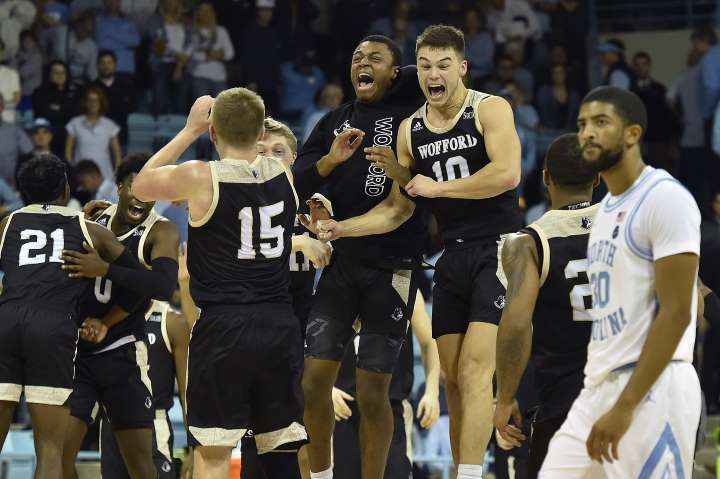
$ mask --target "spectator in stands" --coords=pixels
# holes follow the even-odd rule
[[[0,39],[3,43],[5,48],[5,52],[9,58],[14,58],[20,45],[20,33],[24,30],[30,28],[35,19],[37,10],[33,2],[28,0],[5,0],[0,3]]]
[[[187,26],[183,24],[182,0],[162,0],[159,5],[157,14],[152,17],[148,23],[148,28],[152,41],[150,61],[153,74],[152,86],[153,96],[153,111],[154,115],[169,114],[180,114],[186,111],[189,93],[189,84],[186,66],[191,54],[192,37],[191,32]]]
[[[420,32],[418,28],[417,22],[411,19],[411,14],[412,6],[410,0],[398,0],[396,4],[392,15],[387,15],[379,18],[372,22],[367,34],[371,35],[375,34],[387,36],[392,38],[395,30],[394,24],[396,19],[402,19],[406,21],[407,29],[407,35],[414,39],[418,36]]]
[[[610,39],[599,46],[597,50],[602,56],[602,61],[605,67],[605,74],[603,84],[629,90],[634,80],[634,74],[626,62],[625,57],[625,46],[623,42],[617,39]]]
[[[53,138],[52,127],[49,121],[44,118],[36,118],[33,123],[30,129],[31,137],[33,148],[31,152],[32,155],[53,154],[61,158],[62,156],[61,152],[55,151],[52,150],[52,142]]]
[[[15,123],[16,108],[20,101],[21,97],[21,92],[20,77],[18,71],[14,68],[10,66],[10,61],[12,57],[8,56],[8,52],[0,39],[0,95],[3,99],[5,108],[2,114],[2,120],[9,123]]]
[[[62,62],[57,60],[50,63],[47,68],[43,84],[33,93],[32,100],[34,116],[45,118],[51,122],[53,136],[52,151],[64,151],[66,134],[65,125],[77,113],[77,92],[75,86],[69,82],[68,67]]]
[[[580,93],[569,85],[566,65],[558,64],[552,66],[550,82],[541,86],[538,91],[536,103],[541,125],[544,127],[559,130],[574,130],[580,105]]]
[[[485,25],[486,21],[485,16],[475,9],[468,9],[465,14],[465,21],[463,31],[465,35],[466,55],[469,65],[470,74],[473,81],[477,81],[490,75],[493,69],[493,62],[495,54],[495,43],[491,35],[487,30]]]
[[[159,0],[121,0],[121,10],[137,24],[141,31],[146,31],[148,22],[157,10],[159,4]]]
[[[33,148],[30,139],[20,126],[7,122],[3,119],[0,119],[0,178],[4,179],[8,184],[13,185],[15,184],[14,178],[17,165],[21,155],[27,154],[31,152]],[[0,111],[2,111],[4,105],[0,97]]]
[[[2,178],[0,178],[0,219],[1,219],[16,210],[22,208],[24,204],[18,192],[7,182]]]
[[[512,40],[524,41],[530,39],[538,40],[542,34],[539,19],[529,3],[525,0],[491,0],[488,4],[486,13],[487,17],[488,28],[494,33],[496,42],[500,45]]]
[[[192,43],[193,59],[191,72],[194,98],[207,94],[215,96],[227,87],[227,73],[225,63],[233,58],[235,53],[231,39],[225,27],[218,25],[215,10],[211,3],[203,2],[197,6],[194,14],[193,25]]]
[[[318,121],[327,113],[337,108],[342,104],[344,96],[342,88],[336,84],[330,83],[325,86],[320,93],[316,108],[305,112],[305,116],[302,139],[303,142],[307,140]]]
[[[122,73],[135,74],[135,49],[140,43],[141,38],[137,25],[123,14],[120,8],[120,0],[105,0],[105,10],[103,14],[97,16],[96,23],[96,39],[98,50],[111,50],[115,53],[117,65],[117,71]]]
[[[21,35],[21,46],[16,57],[16,62],[20,78],[21,92],[21,100],[16,110],[25,111],[32,108],[32,93],[42,84],[43,64],[43,59],[42,54],[33,35],[29,30],[24,30]]]
[[[643,136],[643,142],[646,149],[647,163],[666,170],[673,174],[675,173],[676,153],[675,145],[679,126],[677,121],[667,102],[666,95],[667,88],[651,76],[652,62],[650,55],[646,52],[641,51],[634,55],[632,62],[635,77],[630,89],[638,95],[645,105],[648,119],[647,130]]]
[[[585,72],[585,68],[587,53],[586,40],[589,29],[589,17],[585,3],[578,0],[559,0],[554,11],[551,15],[551,35],[554,43],[561,45],[565,48],[568,58],[568,62],[573,68],[577,68],[580,72]]]
[[[58,1],[50,0],[42,6],[42,11],[38,13],[39,25],[41,29],[39,33],[39,44],[49,60],[59,60],[66,61],[68,52],[67,45],[68,26],[70,18],[70,12],[67,5]]]
[[[108,102],[108,108],[106,112],[107,117],[116,123],[121,129],[119,138],[122,144],[126,144],[127,134],[127,118],[129,114],[137,109],[138,95],[131,76],[117,71],[116,57],[113,51],[107,50],[101,50],[98,55],[98,78],[92,85],[99,87],[103,92]]]
[[[497,94],[508,82],[517,82],[525,95],[527,94],[525,90],[528,86],[528,83],[532,84],[532,75],[526,69],[517,67],[514,58],[507,54],[501,54],[496,57],[495,64],[495,70],[492,76],[486,79],[481,83],[480,90],[484,91],[488,93]]]
[[[325,81],[324,74],[316,64],[316,53],[311,49],[300,54],[294,62],[287,62],[281,65],[281,99],[280,108],[282,118],[291,123],[297,122],[305,111],[312,108],[315,102],[316,94],[323,88]]]
[[[519,86],[522,90],[526,102],[529,103],[533,101],[535,90],[535,82],[534,77],[530,70],[525,67],[525,42],[514,40],[507,42],[504,46],[504,51],[513,61],[513,79]]]
[[[277,85],[279,81],[279,66],[282,62],[281,45],[281,38],[278,32],[270,24],[272,20],[276,0],[256,0],[256,12],[255,21],[244,30],[240,40],[241,48],[239,57],[244,84],[262,96],[265,102],[267,113],[272,114],[277,107]],[[263,48],[257,48],[260,44]]]
[[[74,168],[74,174],[80,190],[86,193],[90,200],[104,200],[116,203],[118,199],[117,194],[117,185],[109,178],[103,176],[97,164],[93,160],[85,159],[78,162]]]
[[[537,149],[535,140],[536,136],[535,131],[539,122],[537,113],[532,105],[525,103],[522,91],[517,83],[513,82],[509,82],[500,90],[499,95],[507,100],[510,104],[513,110],[516,128],[521,144],[521,180],[519,190],[522,195],[523,185],[529,174],[534,170],[537,163]]]
[[[700,73],[701,77],[700,82],[700,102],[704,119],[708,122],[711,122],[720,98],[720,46],[717,41],[717,37],[714,30],[711,26],[702,26],[694,30],[691,37],[694,48],[701,56]],[[710,129],[709,123],[706,127],[706,132]],[[705,139],[709,142],[709,137]]]
[[[68,40],[68,61],[71,78],[74,83],[78,85],[83,85],[96,80],[98,75],[97,70],[98,49],[94,39],[95,25],[95,18],[90,12],[84,13],[75,20],[73,30],[70,32]]]
[[[72,119],[66,127],[68,133],[65,150],[65,158],[73,165],[83,159],[91,159],[96,162],[104,178],[113,178],[114,167],[119,165],[122,159],[118,135],[120,128],[114,121],[104,116],[108,110],[108,100],[102,89],[96,86],[89,86],[85,92],[83,100],[83,114]]]
[[[100,13],[103,8],[103,0],[71,0],[70,5],[71,17],[76,18],[82,14],[89,13],[94,15]]]

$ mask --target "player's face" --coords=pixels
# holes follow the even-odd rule
[[[292,165],[296,157],[296,153],[293,152],[288,141],[284,136],[276,134],[265,134],[263,138],[257,143],[258,154],[276,158],[282,161],[288,167]]]
[[[595,101],[582,104],[578,118],[578,139],[581,147],[584,160],[590,163],[597,172],[605,171],[618,163],[622,158],[625,147],[624,139],[626,125],[611,104]]]
[[[123,221],[129,225],[136,225],[141,223],[148,217],[154,206],[155,202],[142,202],[136,199],[132,193],[132,183],[136,175],[132,173],[123,182],[118,184],[118,211]]]
[[[383,43],[366,41],[361,43],[353,53],[350,76],[356,96],[361,102],[372,102],[379,101],[386,94],[397,74],[397,68],[394,64],[392,54],[388,46]]]
[[[455,51],[451,48],[435,48],[423,47],[418,51],[417,60],[418,74],[420,86],[430,106],[441,107],[449,103],[462,83],[462,79],[467,72],[467,61],[460,59]]]

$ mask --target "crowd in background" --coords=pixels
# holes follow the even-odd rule
[[[591,86],[588,61],[594,56],[603,62],[603,83],[633,90],[645,103],[650,117],[643,150],[647,163],[668,169],[690,189],[704,213],[701,275],[710,288],[720,289],[720,121],[714,121],[720,96],[720,47],[712,27],[697,27],[688,41],[687,68],[668,86],[652,77],[652,55],[660,52],[628,52],[619,39],[591,45],[588,40],[590,20],[586,2],[575,0],[117,0],[0,0],[0,216],[24,205],[14,186],[18,164],[35,154],[51,152],[68,162],[75,208],[92,198],[115,200],[113,170],[128,152],[128,116],[135,111],[154,115],[185,114],[195,97],[205,94],[214,95],[229,86],[245,86],[262,94],[269,114],[291,125],[302,143],[317,122],[327,112],[353,97],[348,71],[350,57],[359,40],[369,34],[383,34],[400,43],[404,64],[414,63],[414,38],[430,23],[448,23],[464,30],[469,71],[467,82],[473,88],[505,97],[513,108],[522,146],[522,200],[529,222],[539,217],[547,207],[540,177],[545,146],[559,133],[574,130],[580,102]],[[720,388],[716,370],[703,379],[711,411],[717,411]],[[181,214],[178,226],[187,228]]]

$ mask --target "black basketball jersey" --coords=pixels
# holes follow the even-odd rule
[[[552,210],[522,231],[531,235],[535,239],[541,271],[541,286],[533,317],[533,335],[532,356],[541,407],[538,417],[546,418],[565,413],[582,388],[584,367],[587,359],[587,350],[591,329],[591,318],[588,311],[592,306],[591,294],[587,273],[587,246],[593,219],[597,210],[596,205],[577,209]]]
[[[191,278],[191,293],[196,304],[202,308],[212,305],[253,304],[271,302],[290,303],[289,288],[290,278],[288,264],[292,243],[292,234],[298,206],[297,196],[283,164],[275,158],[258,156],[252,163],[240,160],[227,159],[210,162],[214,185],[214,199],[211,207],[204,217],[196,221],[190,220],[188,254],[188,266]]]
[[[300,251],[290,254],[289,260],[290,280],[290,289],[293,305],[297,305],[303,303],[308,303],[313,294],[314,281],[316,269],[307,257]],[[300,235],[314,237],[299,221],[296,216],[293,231],[293,235]]]
[[[148,347],[148,358],[150,367],[149,376],[152,384],[153,400],[156,409],[168,410],[173,407],[176,374],[172,348],[167,330],[167,315],[170,308],[169,303],[154,301],[152,305],[146,314],[146,321],[145,325]]]
[[[81,340],[78,345],[79,352],[91,354],[110,350],[143,338],[145,334],[145,322],[144,317],[151,298],[142,295],[128,289],[105,278],[96,278],[92,293],[83,298],[83,314],[87,317],[91,317],[101,319],[117,304],[129,313],[128,317],[119,323],[111,327],[103,341],[97,344],[92,343]],[[150,231],[156,222],[165,220],[152,210],[148,217],[141,223],[117,238],[124,245],[129,252],[137,257],[140,263],[149,269],[150,258],[145,258],[145,244]],[[117,212],[117,206],[113,205],[108,208],[94,221],[109,229],[112,222]]]
[[[6,224],[3,236],[0,240],[0,268],[4,273],[2,294],[0,296],[0,304],[12,301],[24,301],[60,311],[68,311],[77,322],[77,301],[90,286],[90,281],[69,278],[66,272],[61,269],[63,262],[61,258],[63,249],[83,251],[83,242],[92,243],[82,214],[61,206],[32,204],[12,213]]]
[[[465,102],[451,126],[441,130],[430,125],[426,116],[427,105],[423,105],[411,118],[405,130],[399,134],[405,134],[415,165],[415,173],[421,174],[441,182],[468,177],[489,164],[490,160],[486,150],[479,119],[476,112],[478,104],[492,96],[472,90],[468,90]],[[469,199],[435,198],[429,201],[438,223],[444,243],[459,242],[517,231],[523,225],[516,190],[509,190],[493,198],[481,199]]]

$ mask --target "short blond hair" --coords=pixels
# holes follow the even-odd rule
[[[250,147],[255,145],[262,131],[265,114],[265,106],[263,100],[257,93],[245,88],[238,87],[225,90],[218,95],[212,107],[211,122],[218,137],[223,141],[235,147]]]
[[[264,119],[264,126],[266,135],[269,134],[278,135],[284,137],[287,141],[291,149],[293,154],[297,153],[297,146],[298,144],[297,139],[290,128],[285,124],[270,117]]]

